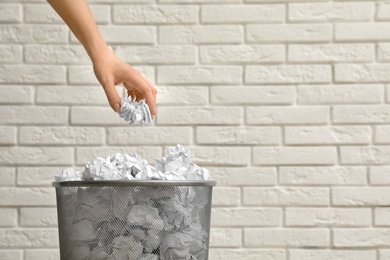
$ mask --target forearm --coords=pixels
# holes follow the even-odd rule
[[[92,61],[95,62],[96,61],[105,54],[109,52],[108,48],[99,31],[96,25],[95,21],[87,3],[86,0],[48,0],[49,3],[53,8],[60,16],[68,26],[84,47]]]

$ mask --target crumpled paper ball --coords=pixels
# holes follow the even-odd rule
[[[126,97],[121,99],[121,106],[119,112],[118,112],[120,117],[124,119],[127,123],[132,124],[136,122],[138,122],[142,125],[149,123],[152,121],[150,109],[145,100],[142,100],[138,102],[134,99],[134,100],[130,97]]]

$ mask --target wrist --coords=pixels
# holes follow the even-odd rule
[[[113,54],[106,44],[105,46],[95,47],[93,48],[89,51],[87,51],[91,60],[93,64],[103,61],[107,61]]]

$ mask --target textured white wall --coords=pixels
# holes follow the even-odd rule
[[[390,259],[390,7],[389,1],[246,0],[90,0],[91,7],[104,37],[118,56],[137,67],[158,86],[158,114],[154,127],[130,128],[108,107],[104,94],[94,77],[88,57],[67,28],[44,0],[0,0],[0,260],[57,260],[57,234],[54,190],[50,186],[54,174],[67,166],[82,166],[87,159],[120,151],[130,153],[137,152],[150,160],[161,155],[166,146],[181,143],[190,147],[197,163],[209,167],[219,184],[214,193],[210,260],[259,260],[263,259],[282,260],[357,260]]]

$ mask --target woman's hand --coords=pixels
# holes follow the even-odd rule
[[[157,92],[153,84],[146,79],[142,74],[131,66],[125,63],[115,56],[112,52],[108,52],[108,53],[99,57],[99,59],[93,60],[93,66],[96,77],[103,87],[110,105],[114,111],[118,112],[121,104],[121,100],[114,86],[123,83],[123,84],[127,90],[128,95],[137,100],[145,99],[153,116],[156,114],[156,96]]]
[[[107,96],[110,105],[114,111],[118,112],[121,104],[121,100],[115,89],[115,85],[123,83],[127,90],[129,95],[138,100],[145,98],[149,106],[152,115],[156,115],[156,90],[154,86],[136,70],[116,57],[108,48],[99,31],[88,5],[87,1],[73,0],[47,0],[50,4],[66,23],[84,47],[92,61],[95,74],[98,80],[102,85]]]

